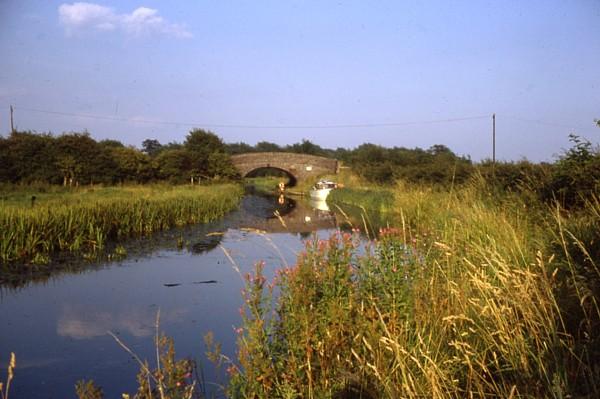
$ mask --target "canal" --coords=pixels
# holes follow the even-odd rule
[[[196,360],[203,377],[206,392],[217,397],[222,396],[220,386],[227,383],[224,371],[218,373],[205,356],[204,335],[210,331],[222,346],[222,353],[235,361],[236,347],[235,329],[240,325],[241,290],[243,283],[240,275],[251,271],[256,262],[264,261],[266,278],[271,278],[276,269],[294,264],[298,253],[303,250],[306,240],[328,237],[338,229],[350,227],[348,214],[330,210],[324,202],[312,203],[307,200],[250,194],[244,197],[238,209],[216,222],[163,232],[144,239],[131,240],[124,244],[129,256],[123,261],[98,263],[76,268],[77,272],[64,272],[16,286],[0,286],[0,365],[4,376],[10,352],[16,353],[17,366],[9,397],[20,398],[76,398],[74,386],[78,380],[94,380],[103,390],[106,398],[118,398],[125,392],[133,394],[137,386],[136,377],[139,367],[135,359],[115,341],[113,334],[141,359],[147,359],[151,367],[155,366],[155,340],[157,315],[160,310],[159,331],[174,339],[177,358],[190,357]]]

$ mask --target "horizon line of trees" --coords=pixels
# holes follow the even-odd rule
[[[218,136],[213,133],[199,129],[192,129],[182,144],[173,144],[159,152],[152,153],[130,146],[126,146],[118,140],[107,140],[95,141],[87,131],[66,133],[56,136],[46,133],[37,133],[29,131],[11,133],[7,138],[0,137],[0,182],[9,183],[28,183],[41,182],[71,186],[82,184],[113,184],[129,182],[138,183],[145,183],[153,181],[169,181],[175,183],[181,183],[187,181],[197,182],[203,179],[235,178],[238,174],[230,161],[226,146]]]
[[[428,149],[396,147],[390,148],[368,143],[363,144],[354,149],[338,148],[334,150],[322,147],[307,140],[284,146],[262,140],[253,146],[245,143],[224,143],[221,138],[212,132],[201,129],[192,129],[183,143],[172,142],[164,145],[155,139],[144,139],[141,149],[125,145],[117,140],[108,139],[97,141],[87,132],[70,132],[57,135],[27,131],[15,131],[6,137],[0,136],[0,182],[17,183],[43,182],[67,185],[102,183],[109,184],[128,182],[143,183],[158,180],[181,182],[194,180],[237,177],[237,173],[230,160],[231,155],[258,152],[291,152],[335,158],[356,170],[358,174],[377,183],[385,183],[397,177],[394,172],[397,167],[420,168],[424,165],[455,163],[468,166],[472,163],[468,157],[459,157],[444,145],[435,145]],[[443,180],[445,173],[441,173],[438,180]],[[441,167],[438,172],[444,171],[446,167]]]
[[[426,149],[383,146],[365,143],[353,149],[340,148],[332,149],[324,148],[307,140],[284,146],[265,141],[259,142],[253,146],[242,142],[227,144],[213,132],[201,129],[191,129],[183,143],[162,144],[156,139],[143,140],[141,149],[125,145],[117,140],[95,141],[87,131],[65,133],[57,135],[27,131],[13,132],[7,138],[0,136],[0,183],[26,183],[41,182],[66,185],[91,184],[145,183],[155,181],[168,181],[174,183],[194,182],[217,179],[235,179],[240,178],[229,157],[236,154],[257,152],[291,152],[336,158],[366,180],[379,184],[391,184],[397,180],[438,185],[459,184],[468,180],[477,172],[498,188],[506,190],[520,190],[525,186],[532,188],[545,198],[559,198],[565,203],[577,203],[582,194],[600,193],[600,150],[589,142],[575,135],[569,135],[573,146],[553,163],[533,163],[526,160],[515,162],[492,162],[488,159],[476,164],[468,157],[457,155],[445,145],[438,144]]]

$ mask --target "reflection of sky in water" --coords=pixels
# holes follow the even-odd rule
[[[81,274],[65,274],[44,284],[32,284],[22,290],[5,292],[0,299],[0,314],[4,323],[0,333],[0,366],[4,369],[11,351],[17,354],[17,369],[10,393],[16,398],[53,398],[74,397],[74,383],[80,379],[93,379],[102,386],[107,397],[119,397],[122,392],[133,392],[136,385],[135,376],[139,368],[135,362],[106,332],[112,331],[142,359],[154,360],[154,340],[156,314],[160,308],[160,330],[174,339],[178,357],[193,356],[202,364],[207,381],[222,382],[204,357],[203,335],[212,330],[217,340],[222,343],[224,355],[235,358],[235,329],[240,323],[239,308],[242,302],[240,291],[243,285],[240,277],[219,245],[226,249],[243,273],[250,272],[257,261],[265,261],[265,274],[270,279],[276,269],[287,264],[292,265],[304,245],[301,234],[280,233],[262,234],[236,228],[248,220],[243,211],[237,211],[221,221],[203,227],[190,238],[190,246],[208,231],[225,231],[219,244],[212,249],[195,252],[168,250],[154,250],[151,256],[130,259],[110,267]],[[334,230],[322,230],[318,234],[326,238]],[[199,283],[216,279],[214,284]]]
[[[64,304],[58,316],[56,333],[60,336],[76,339],[90,339],[104,335],[109,331],[122,331],[134,337],[148,337],[155,333],[155,327],[157,315],[153,309],[126,305],[112,312],[107,310],[98,311],[97,306],[86,306],[78,304]],[[187,308],[167,313],[163,312],[160,316],[161,323],[173,323],[180,322],[186,316]]]

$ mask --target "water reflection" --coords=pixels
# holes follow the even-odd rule
[[[197,254],[201,254],[207,252],[209,252],[217,247],[221,243],[224,233],[222,232],[212,232],[204,235],[204,237],[200,240],[191,245],[191,252]]]
[[[319,199],[315,199],[311,198],[309,202],[310,206],[314,209],[315,209],[319,211],[331,213],[330,207],[329,206],[325,200]]]
[[[242,200],[240,207],[243,213],[252,218],[264,219],[267,218],[274,218],[275,211],[282,216],[286,216],[300,205],[297,201],[289,197],[263,194],[246,195]]]
[[[280,196],[253,196],[242,202],[242,206],[246,209],[251,210],[249,213],[255,217],[245,219],[237,228],[252,228],[270,233],[307,233],[319,230],[334,229],[337,227],[337,223],[335,213],[331,212],[324,201],[318,202],[311,202]]]
[[[125,304],[123,308],[111,310],[99,310],[97,305],[64,304],[58,318],[56,331],[59,336],[81,340],[104,336],[109,331],[117,333],[125,332],[137,338],[150,336],[155,333],[156,309]],[[161,312],[162,323],[175,323],[183,320],[190,309],[177,309]]]

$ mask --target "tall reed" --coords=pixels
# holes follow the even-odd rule
[[[232,184],[209,186],[180,186],[176,187],[164,185],[101,188],[97,189],[84,189],[73,192],[51,196],[32,205],[16,204],[0,204],[0,261],[4,270],[16,271],[41,264],[47,263],[51,254],[58,251],[92,254],[102,249],[108,240],[116,240],[136,235],[144,235],[176,226],[213,220],[236,207],[242,194],[242,187]]]

